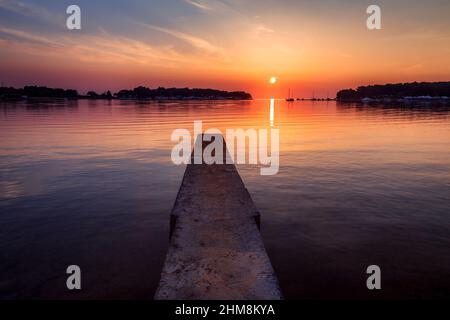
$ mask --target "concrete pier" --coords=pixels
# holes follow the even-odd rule
[[[276,299],[282,298],[277,279],[265,249],[259,230],[260,215],[233,164],[189,164],[186,169],[182,183],[171,214],[171,230],[170,243],[159,285],[154,299],[167,300],[206,300],[215,299],[219,300]],[[210,142],[203,142],[203,148]]]

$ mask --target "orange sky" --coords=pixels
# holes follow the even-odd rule
[[[314,91],[316,96],[333,96],[338,89],[373,83],[450,80],[450,24],[449,20],[450,4],[435,0],[424,4],[419,1],[381,1],[383,30],[369,31],[366,27],[366,4],[359,1],[341,1],[323,0],[313,4],[308,1],[186,1],[131,1],[128,9],[111,6],[90,5],[88,1],[81,1],[83,27],[81,31],[70,31],[64,28],[65,4],[55,5],[43,0],[41,5],[24,2],[1,0],[0,5],[0,80],[7,85],[20,86],[31,84],[76,88],[82,92],[92,89],[98,91],[145,86],[209,87],[228,90],[247,90],[256,98],[285,97],[290,87],[297,96],[310,97]],[[276,85],[269,85],[269,76],[276,76],[279,80]]]

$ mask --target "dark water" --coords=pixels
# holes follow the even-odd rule
[[[167,247],[169,215],[185,169],[171,164],[170,152],[175,143],[170,141],[172,130],[179,128],[193,129],[193,120],[204,120],[204,128],[267,128],[270,124],[269,100],[247,102],[194,102],[148,103],[91,101],[40,103],[2,103],[0,110],[0,298],[78,298],[151,299],[156,288]],[[301,102],[291,104],[275,101],[274,126],[280,129],[280,172],[274,176],[260,176],[258,167],[240,165],[238,169],[262,216],[262,233],[268,252],[286,298],[323,299],[338,298],[405,299],[450,297],[450,108],[337,105],[333,103]],[[82,268],[82,292],[69,292],[66,288],[66,267],[73,263]],[[374,292],[366,289],[366,267],[372,264],[380,265],[382,272],[382,290]]]

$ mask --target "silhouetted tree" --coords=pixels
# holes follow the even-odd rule
[[[87,91],[87,96],[90,98],[97,98],[100,96],[94,91],[89,91],[88,93]]]

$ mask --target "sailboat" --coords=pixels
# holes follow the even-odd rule
[[[291,98],[291,89],[289,89],[288,94],[288,98],[284,99],[288,102],[294,102],[295,100],[293,97],[293,93]]]

